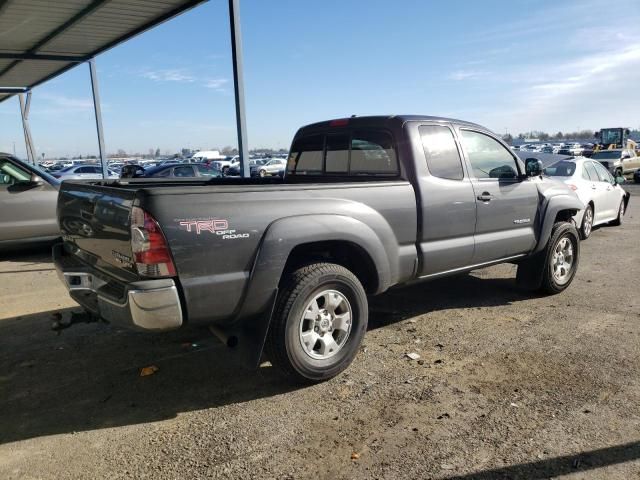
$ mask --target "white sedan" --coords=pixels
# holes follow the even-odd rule
[[[602,164],[584,157],[578,157],[559,161],[544,169],[545,174],[567,184],[577,195],[586,207],[575,215],[575,220],[582,239],[588,238],[594,226],[605,224],[621,225],[629,197],[629,194],[619,185],[624,179],[616,179]]]
[[[94,179],[102,179],[102,167],[94,165],[77,165],[64,168],[54,173],[53,176],[61,180]],[[108,170],[109,174],[109,178],[119,178],[118,174],[112,170]]]

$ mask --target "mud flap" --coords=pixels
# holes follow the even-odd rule
[[[218,338],[229,347],[228,354],[232,360],[249,369],[256,369],[259,367],[271,320],[275,306],[278,293],[276,288],[270,300],[268,309],[260,315],[250,317],[227,327],[212,327],[211,329]]]
[[[516,277],[516,282],[517,286],[525,290],[534,291],[540,289],[542,285],[544,272],[547,263],[546,254],[544,250],[520,262],[518,266]]]

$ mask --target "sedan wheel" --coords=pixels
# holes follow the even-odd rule
[[[263,169],[259,171],[259,176],[261,177],[265,177],[266,175],[266,171]]]
[[[580,235],[583,240],[587,239],[590,235],[592,231],[593,223],[593,207],[590,205],[588,205],[585,211],[580,229]]]

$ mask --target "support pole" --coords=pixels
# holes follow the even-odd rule
[[[35,165],[36,154],[31,134],[28,118],[30,109],[31,95],[31,90],[26,90],[26,103],[25,101],[25,93],[19,93],[19,99],[22,123],[25,140],[25,146],[29,163]]]
[[[105,149],[103,130],[101,110],[97,75],[95,63],[95,59],[91,58],[88,62],[90,70],[91,83],[93,96],[94,109],[100,158],[103,178],[104,179],[108,179],[108,168]]]
[[[240,0],[229,0],[229,11],[231,38],[233,72],[236,114],[238,145],[238,149],[240,157],[242,176],[246,178],[250,177],[249,159],[247,137],[244,95],[243,68],[242,42],[240,24]]]

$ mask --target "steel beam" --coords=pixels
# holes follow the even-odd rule
[[[95,0],[84,7],[81,11],[74,15],[61,25],[56,28],[43,37],[33,45],[24,53],[31,54],[36,53],[41,48],[59,35],[63,33],[76,24],[109,0]],[[11,63],[0,72],[0,76],[5,74],[21,62],[21,60],[17,59]]]
[[[97,75],[95,63],[95,59],[93,58],[88,61],[90,72],[92,90],[95,116],[97,133],[99,150],[103,179],[108,179],[108,168],[105,149],[100,101]]]
[[[25,99],[25,93],[21,92],[19,94],[19,100],[23,130],[25,139],[25,146],[28,160],[31,164],[35,165],[36,154],[31,134],[28,118],[30,109],[31,95],[31,91],[26,91],[26,102]]]
[[[37,60],[54,61],[69,62],[80,63],[88,60],[87,58],[79,56],[63,55],[42,54],[32,53],[22,53],[0,52],[0,59],[7,60],[5,59],[14,60]]]
[[[244,94],[243,67],[242,42],[240,24],[240,0],[229,0],[229,13],[231,36],[232,58],[234,85],[238,147],[240,158],[242,176],[246,178],[250,177],[249,159],[247,137]]]

